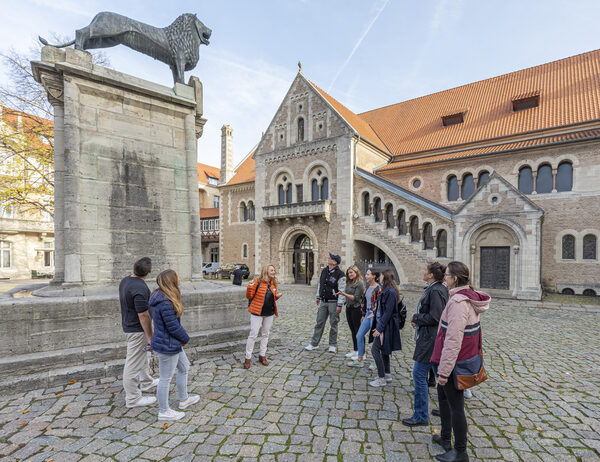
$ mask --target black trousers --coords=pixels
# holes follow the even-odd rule
[[[360,307],[350,307],[346,304],[346,316],[349,328],[350,328],[353,344],[353,351],[358,351],[357,341],[356,337],[361,324],[362,312]]]
[[[381,350],[382,346],[380,341],[381,337],[375,337],[372,346],[372,355],[376,364],[379,378],[384,378],[386,374],[390,374],[390,355],[383,354]]]
[[[456,389],[454,383],[454,370],[449,378],[447,383],[443,386],[438,384],[437,388],[441,420],[441,435],[442,439],[450,440],[453,432],[455,441],[454,446],[457,451],[465,451],[467,444],[467,423],[464,408],[464,391]]]

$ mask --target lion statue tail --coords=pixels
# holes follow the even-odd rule
[[[63,44],[59,44],[53,45],[55,44],[49,44],[47,40],[46,40],[40,36],[38,36],[39,41],[44,45],[46,46],[50,46],[58,48],[63,48],[74,44],[75,42],[75,40],[73,40]]]

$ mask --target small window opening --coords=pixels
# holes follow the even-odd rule
[[[443,126],[449,126],[453,125],[462,124],[464,121],[464,112],[460,112],[460,113],[453,114],[445,116],[442,116],[442,122]]]
[[[513,99],[512,102],[512,106],[513,112],[517,112],[523,110],[534,108],[539,106],[539,93],[538,95],[534,95],[521,98]]]

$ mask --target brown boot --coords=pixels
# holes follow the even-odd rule
[[[249,359],[245,359],[243,366],[244,369],[249,369],[251,364],[251,360]]]
[[[269,365],[268,361],[267,361],[265,356],[260,356],[259,354],[258,359],[259,361],[262,365],[267,366]]]

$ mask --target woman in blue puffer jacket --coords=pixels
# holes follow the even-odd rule
[[[189,342],[189,337],[182,325],[180,319],[183,312],[183,307],[181,303],[180,280],[176,272],[170,269],[162,272],[157,276],[158,288],[151,294],[149,305],[153,313],[154,331],[151,343],[152,350],[157,354],[159,365],[159,383],[157,389],[157,398],[159,406],[158,420],[177,420],[185,416],[183,412],[176,411],[170,408],[168,399],[170,384],[176,368],[178,372],[176,382],[179,400],[179,409],[184,409],[199,401],[199,395],[187,395],[187,377],[190,363],[182,347]]]

